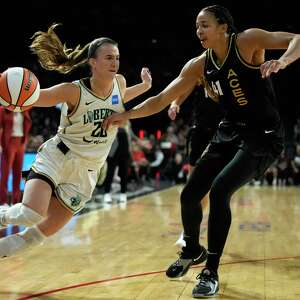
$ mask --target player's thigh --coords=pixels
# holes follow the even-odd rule
[[[245,184],[255,177],[261,167],[265,167],[265,156],[259,157],[253,155],[249,152],[242,149],[240,149],[233,158],[224,168],[218,175],[215,179],[212,185],[212,189],[211,194],[215,194],[215,190],[218,190],[218,193],[224,195],[226,194],[231,195],[238,189]]]
[[[38,224],[39,229],[41,230],[44,235],[49,236],[54,234],[60,230],[62,228],[70,221],[73,216],[73,212],[72,212],[61,204],[57,199],[56,197],[52,196],[51,199],[48,210],[48,214],[46,218],[42,222]]]

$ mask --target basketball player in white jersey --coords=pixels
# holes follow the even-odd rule
[[[17,204],[8,208],[0,207],[0,227],[4,227],[10,224],[27,226],[24,231],[0,239],[0,257],[7,257],[31,247],[40,244],[48,237],[60,230],[84,205],[91,197],[97,181],[99,171],[104,163],[117,132],[117,127],[113,127],[106,131],[101,126],[103,119],[115,112],[124,112],[123,104],[148,90],[152,84],[152,79],[148,68],[143,68],[141,72],[142,83],[127,88],[124,76],[117,74],[119,67],[119,52],[117,43],[109,38],[100,38],[93,41],[82,48],[78,46],[73,50],[66,48],[54,32],[55,24],[45,32],[37,32],[30,47],[37,56],[42,67],[48,70],[55,70],[61,73],[68,73],[78,66],[86,63],[90,65],[91,77],[68,83],[62,83],[46,89],[42,89],[38,100],[34,106],[48,107],[63,103],[61,113],[61,120],[57,135],[43,144],[38,151],[37,155],[26,181],[22,203]]]

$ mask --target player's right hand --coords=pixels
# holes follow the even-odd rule
[[[110,127],[111,126],[124,126],[125,124],[128,120],[124,114],[122,113],[114,113],[108,117],[103,121],[101,126],[104,130],[108,130]]]

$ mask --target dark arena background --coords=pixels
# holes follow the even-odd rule
[[[175,78],[186,61],[199,54],[203,50],[195,33],[195,19],[200,9],[210,4],[220,4],[226,6],[232,14],[237,28],[241,30],[251,27],[258,27],[273,31],[279,30],[295,32],[300,32],[299,16],[297,14],[296,1],[283,1],[275,2],[270,0],[238,1],[145,1],[137,3],[133,1],[87,1],[78,2],[70,1],[46,0],[38,1],[7,2],[7,8],[1,9],[1,20],[3,25],[1,35],[1,71],[11,66],[23,66],[32,69],[38,77],[43,88],[54,84],[88,75],[88,70],[77,70],[68,76],[45,71],[38,65],[36,57],[29,52],[30,39],[34,32],[46,29],[55,22],[63,24],[56,29],[58,34],[68,47],[74,47],[79,44],[84,45],[97,37],[106,36],[116,40],[119,44],[121,57],[120,72],[126,77],[128,85],[134,84],[139,81],[140,70],[144,65],[150,68],[153,78],[153,86],[150,91],[133,101],[131,105],[136,104],[159,91]],[[287,121],[286,126],[290,126],[299,115],[300,109],[298,90],[300,62],[297,62],[279,74],[274,76],[282,112]],[[165,110],[157,115],[131,122],[136,132],[140,127],[154,133],[157,129],[165,130],[169,121]],[[184,118],[188,117],[189,100],[185,102],[181,116]],[[273,51],[272,55],[276,56],[281,54]]]

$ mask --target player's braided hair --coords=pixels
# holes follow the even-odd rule
[[[219,24],[228,24],[227,33],[231,34],[232,33],[237,33],[237,30],[234,24],[234,22],[233,18],[228,9],[220,5],[212,5],[204,8],[203,11],[207,11],[214,15],[216,19]]]

